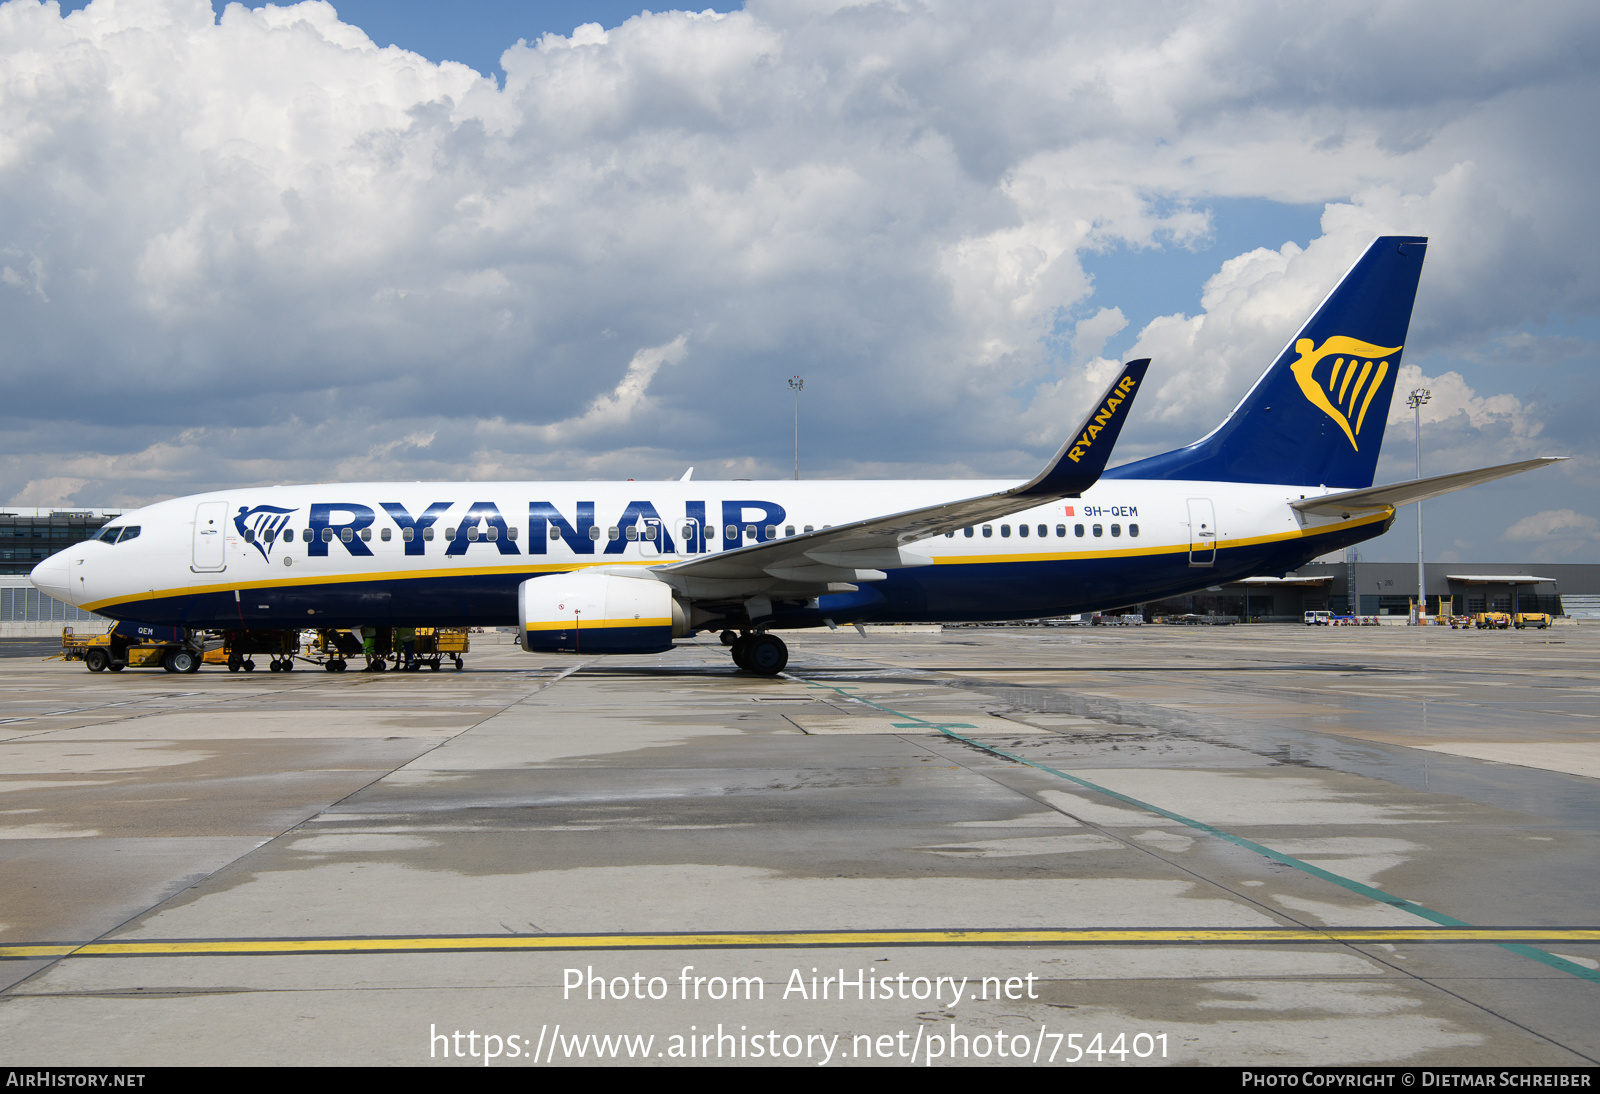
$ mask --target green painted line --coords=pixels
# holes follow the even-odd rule
[[[951,731],[952,723],[935,722],[905,714],[859,696],[848,697],[908,721],[908,725],[933,730],[976,749],[1040,770],[1118,801],[1179,823],[1261,855],[1271,860],[1332,883],[1364,897],[1388,905],[1443,926],[1469,928],[1471,924],[1409,900],[1369,886],[1211,825],[1121,793],[1047,765],[1017,755]],[[1600,984],[1600,972],[1537,948],[1517,943],[1502,943],[1502,948],[1567,973]],[[811,688],[828,688],[832,685],[808,683]]]

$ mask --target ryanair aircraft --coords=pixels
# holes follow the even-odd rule
[[[119,620],[184,629],[197,649],[207,633],[357,627],[518,626],[524,650],[640,654],[669,650],[675,638],[721,630],[739,667],[768,676],[785,668],[788,648],[773,631],[868,622],[996,620],[1083,612],[1163,598],[1255,575],[1284,573],[1328,552],[1383,534],[1400,506],[1554,462],[1546,458],[1375,488],[1372,484],[1426,246],[1424,237],[1386,237],[1375,240],[1221,426],[1186,448],[1104,470],[1150,362],[1130,361],[1045,468],[1027,483],[958,481],[808,482],[510,483],[368,483],[235,489],[166,501],[124,514],[91,539],[38,564],[31,581],[52,597]]]

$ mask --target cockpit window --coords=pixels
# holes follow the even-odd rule
[[[119,544],[127,542],[139,536],[141,530],[140,526],[126,526],[122,529],[122,533],[117,541]]]
[[[112,544],[129,540],[137,537],[140,532],[140,526],[109,526],[103,528],[91,539]]]

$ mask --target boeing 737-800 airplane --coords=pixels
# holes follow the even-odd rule
[[[1383,237],[1372,244],[1222,424],[1193,445],[1106,471],[1107,461],[1150,362],[1129,362],[1045,469],[1025,484],[974,481],[510,483],[354,484],[240,488],[166,501],[124,514],[91,539],[39,563],[31,581],[50,596],[113,618],[182,629],[197,649],[207,633],[360,627],[517,625],[525,650],[647,654],[670,649],[674,639],[705,630],[734,631],[733,660],[748,671],[773,675],[788,662],[777,630],[865,622],[996,620],[1081,612],[1163,598],[1254,575],[1283,573],[1327,552],[1382,534],[1401,505],[1554,462],[1546,458],[1377,488],[1372,483],[1426,246],[1423,237]]]

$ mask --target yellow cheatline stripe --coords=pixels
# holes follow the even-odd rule
[[[520,574],[535,576],[548,573],[563,573],[598,566],[633,565],[643,566],[657,564],[646,560],[624,560],[488,567],[455,567],[414,571],[385,571],[307,576],[286,576],[280,579],[178,587],[98,601],[78,606],[83,610],[91,611],[119,604],[197,594],[268,589],[377,581],[421,580],[444,577]]]
[[[292,577],[271,580],[221,583],[156,590],[78,605],[82,610],[97,611],[115,605],[209,593],[368,582],[422,580],[444,577],[559,573],[577,571],[593,567],[622,565],[651,566],[663,564],[658,560],[636,559],[604,559],[553,564],[485,567],[454,567],[414,571],[387,571]],[[934,556],[935,564],[944,565],[1074,561],[1189,553],[1188,544],[1166,544],[1148,547],[1070,552]],[[1218,541],[1218,550],[1317,537],[1389,519],[1394,514],[1391,506],[1377,512],[1348,520],[1283,533]]]
[[[530,632],[537,631],[571,630],[573,629],[584,630],[606,628],[649,628],[672,627],[672,621],[670,617],[664,618],[608,619],[589,619],[581,621],[581,626],[575,627],[573,621],[541,622],[528,622],[525,629]]]
[[[1411,928],[1254,928],[1070,929],[685,933],[602,935],[517,935],[180,940],[18,945],[0,946],[0,959],[70,957],[139,957],[437,952],[711,948],[790,948],[875,945],[1136,944],[1258,944],[1527,943],[1600,943],[1600,928],[1427,927]]]

